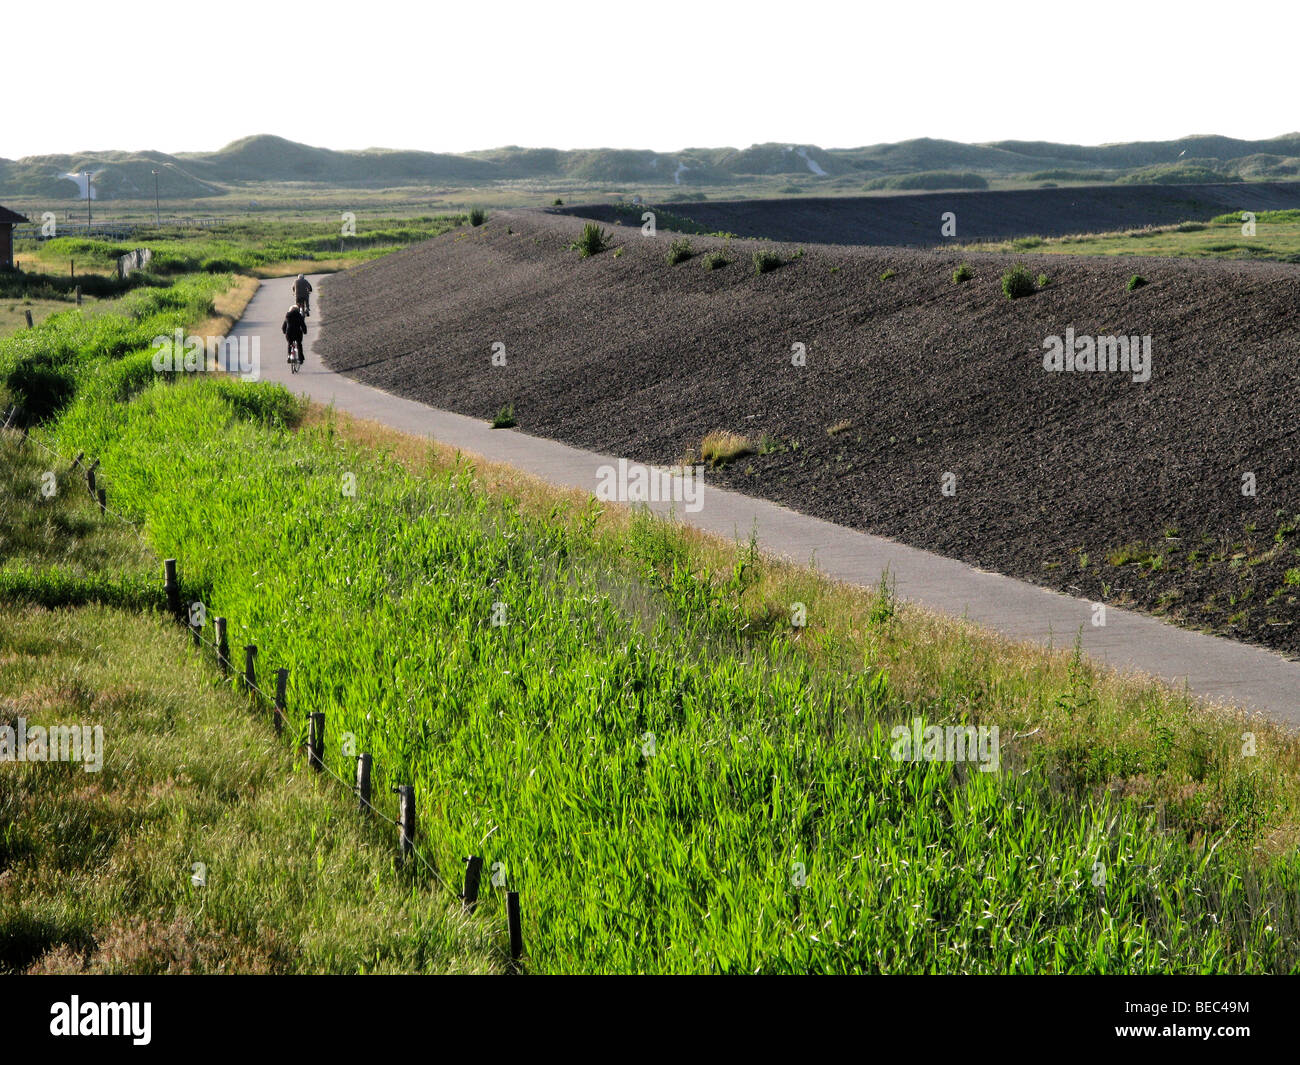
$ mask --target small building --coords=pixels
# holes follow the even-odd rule
[[[0,205],[0,270],[12,270],[14,266],[13,247],[13,230],[15,225],[28,223],[27,218]]]

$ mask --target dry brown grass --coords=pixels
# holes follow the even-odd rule
[[[747,437],[729,430],[714,430],[703,438],[700,449],[702,461],[712,466],[724,465],[737,459],[757,453],[757,445]]]
[[[252,268],[251,273],[258,279],[270,279],[296,275],[297,273],[312,274],[337,272],[358,265],[358,260],[340,259],[298,260],[267,264]]]
[[[259,287],[260,282],[256,278],[237,275],[233,286],[214,297],[214,314],[207,319],[193,324],[190,331],[198,336],[225,336],[238,321]]]

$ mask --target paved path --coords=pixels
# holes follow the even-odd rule
[[[1300,664],[1251,646],[1184,630],[1138,614],[1108,607],[1104,627],[1093,626],[1093,604],[886,539],[844,528],[762,500],[706,486],[698,512],[685,512],[683,503],[649,504],[657,513],[673,512],[684,521],[714,534],[746,540],[756,528],[761,549],[803,563],[813,561],[821,572],[847,582],[875,587],[886,568],[901,596],[950,615],[962,616],[1011,637],[1070,647],[1080,633],[1085,653],[1101,663],[1155,675],[1204,697],[1262,712],[1292,727],[1300,729]],[[424,436],[516,467],[555,483],[595,493],[604,467],[616,467],[618,460],[511,430],[491,430],[486,423],[388,394],[326,370],[312,350],[322,311],[328,311],[328,284],[321,299],[320,277],[311,276],[316,289],[309,327],[307,362],[298,376],[289,374],[279,325],[290,302],[288,279],[264,281],[234,333],[261,335],[262,375],[312,399],[408,433]]]

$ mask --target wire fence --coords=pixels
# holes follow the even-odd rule
[[[377,767],[370,753],[357,754],[356,782],[350,783],[326,763],[324,751],[324,713],[308,713],[305,743],[299,730],[299,746],[305,746],[309,765],[318,772],[328,776],[356,795],[360,811],[374,816],[398,830],[397,862],[400,868],[410,857],[426,870],[439,887],[460,899],[465,912],[472,915],[476,910],[483,859],[479,856],[466,857],[463,890],[457,891],[446,882],[429,859],[415,845],[417,823],[414,785],[400,784],[390,787],[399,798],[399,815],[394,819],[374,805],[372,787]],[[275,693],[270,693],[258,684],[255,671],[256,645],[245,645],[245,669],[232,677],[234,666],[227,638],[228,622],[224,616],[213,618],[213,637],[205,636],[206,609],[200,601],[184,606],[176,559],[164,559],[163,589],[169,614],[188,629],[196,648],[212,653],[223,680],[233,680],[252,699],[270,706],[273,725],[277,738],[291,721],[287,711],[287,668],[277,669]],[[106,489],[97,483],[98,458],[86,466],[84,452],[78,452],[65,472],[70,475],[79,469],[85,471],[89,493],[104,517],[114,519],[133,530],[147,551],[157,556],[139,524],[108,505]],[[506,891],[507,923],[512,971],[519,971],[523,950],[518,891]],[[23,428],[21,442],[36,444],[59,466],[67,460]],[[22,411],[15,403],[0,420],[0,430],[10,430]]]
[[[185,228],[207,229],[221,224],[222,219],[215,217],[190,218],[174,217],[128,221],[77,222],[53,220],[48,226],[46,222],[16,225],[13,230],[13,239],[42,241],[64,236],[101,237],[109,239],[125,239],[139,230],[165,228]]]

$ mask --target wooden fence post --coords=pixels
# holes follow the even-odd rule
[[[86,470],[86,478],[89,494],[93,500],[96,496],[96,480],[95,467],[99,464],[97,459],[96,463]]]
[[[25,310],[26,327],[29,329],[33,328],[33,321],[32,314],[30,310]]]
[[[309,764],[318,772],[323,771],[323,757],[325,714],[321,712],[312,712],[307,715],[308,721],[308,734],[307,747]]]
[[[176,559],[164,559],[164,587],[169,612],[178,623],[183,620],[180,596],[180,589],[177,577],[177,570]]]
[[[229,668],[229,647],[227,639],[227,618],[218,616],[214,621],[218,662],[223,679],[228,676]]]
[[[415,788],[412,784],[393,786],[392,791],[399,796],[399,851],[397,862],[399,869],[413,852],[416,826]]]
[[[103,488],[97,488],[97,500],[101,514],[105,514],[107,510],[106,503],[106,490]]]
[[[464,880],[464,889],[461,896],[464,910],[468,914],[472,914],[476,906],[483,860],[481,856],[470,856],[465,859],[466,866]]]
[[[256,645],[244,645],[245,662],[243,680],[246,691],[251,698],[256,692],[256,682],[254,661],[257,651]]]
[[[72,464],[69,469],[69,473],[75,471],[80,465],[84,457],[84,451],[79,451],[74,459]]]
[[[507,912],[509,928],[511,962],[517,964],[523,952],[521,923],[518,892],[510,891],[507,895]]]
[[[358,756],[356,771],[356,792],[358,796],[358,808],[360,813],[366,814],[371,811],[371,781],[372,755],[368,753],[363,753]]]
[[[286,707],[287,678],[289,672],[287,668],[279,668],[276,673],[276,691],[273,710],[273,722],[276,735],[281,735],[283,728],[283,723]]]

